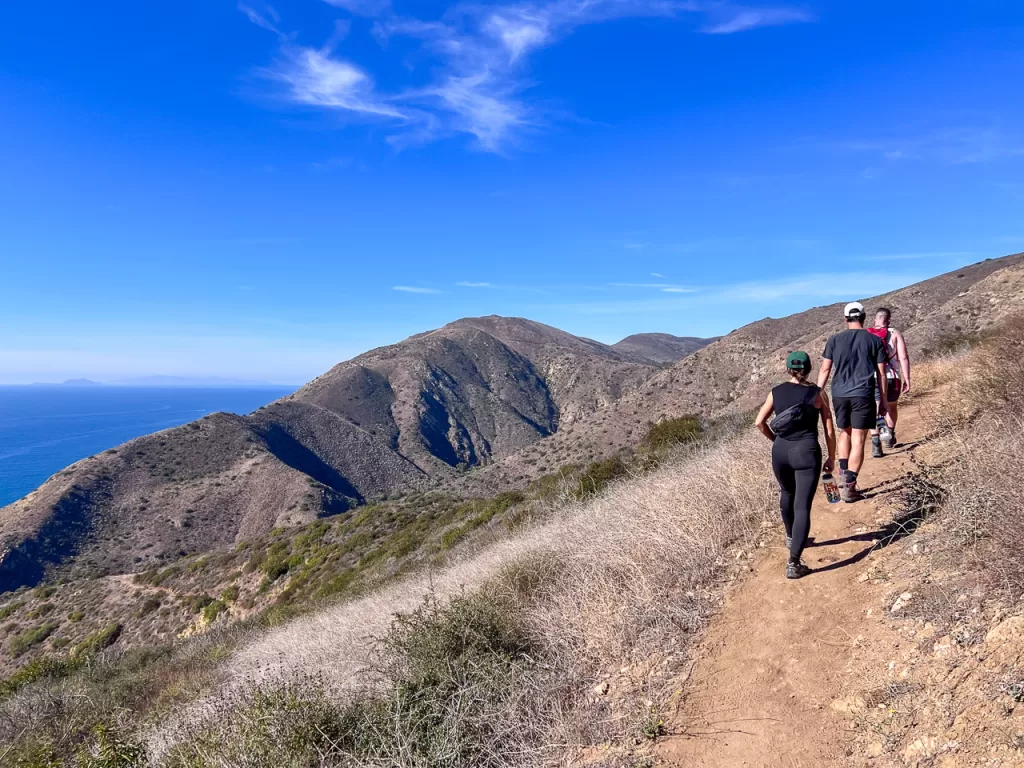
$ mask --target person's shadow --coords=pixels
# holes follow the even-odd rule
[[[830,540],[809,542],[808,547],[832,546],[852,542],[871,542],[871,545],[847,558],[813,569],[812,573],[820,573],[849,566],[861,561],[873,552],[880,550],[912,534],[935,509],[939,501],[936,488],[925,483],[920,489],[911,488],[907,491],[906,510],[898,515],[891,521],[877,530]]]

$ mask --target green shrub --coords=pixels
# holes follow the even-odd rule
[[[72,657],[85,657],[98,652],[110,646],[119,638],[123,628],[120,623],[112,623],[90,634],[72,650]]]
[[[155,597],[148,597],[135,612],[135,616],[139,618],[143,617],[158,610],[161,606],[161,600]]]
[[[213,600],[202,609],[202,618],[207,623],[213,623],[227,608],[226,604],[219,600]]]
[[[568,704],[544,699],[544,695],[565,695],[567,688],[540,677],[551,674],[542,653],[521,626],[514,608],[481,596],[461,596],[444,606],[431,599],[412,614],[398,617],[378,646],[376,664],[383,677],[384,689],[339,706],[326,692],[322,682],[314,676],[269,689],[258,688],[231,704],[224,716],[201,732],[184,734],[166,762],[169,768],[197,768],[209,765],[244,765],[248,768],[318,765],[408,765],[435,768],[490,767],[522,765],[521,757],[541,747],[549,724],[544,715]]]
[[[34,646],[44,641],[58,628],[59,624],[50,622],[28,630],[12,638],[9,644],[9,651],[12,657],[16,657],[20,656]]]
[[[73,623],[79,622],[84,618],[85,614],[82,610],[75,610],[70,612],[68,616],[68,620]]]
[[[650,424],[647,433],[640,444],[645,448],[652,451],[663,450],[677,445],[693,443],[700,439],[704,431],[701,420],[696,416],[688,415],[677,418],[664,420]]]
[[[198,594],[185,597],[185,605],[192,614],[197,614],[201,612],[208,606],[214,602],[213,598],[204,594]]]
[[[34,659],[20,668],[13,674],[0,681],[0,700],[8,697],[26,685],[41,679],[58,679],[66,676],[72,671],[77,668],[77,664],[69,658],[61,656],[53,657],[44,656]]]
[[[592,463],[585,469],[569,488],[570,495],[578,500],[582,500],[598,494],[612,481],[628,474],[629,468],[620,456]]]
[[[137,742],[122,736],[109,726],[102,724],[96,727],[94,740],[88,749],[78,753],[77,768],[145,768],[148,764],[144,747]]]
[[[229,603],[237,601],[240,591],[238,585],[231,585],[223,590],[221,594],[220,599],[222,602]]]
[[[8,618],[24,605],[23,601],[18,600],[0,607],[0,622]]]

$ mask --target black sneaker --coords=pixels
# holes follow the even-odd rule
[[[872,438],[872,458],[883,458],[884,454],[882,450],[881,442],[880,438]]]
[[[798,579],[810,574],[812,570],[801,562],[794,563],[787,563],[786,572],[786,579]]]

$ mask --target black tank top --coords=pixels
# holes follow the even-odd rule
[[[800,422],[784,439],[791,441],[807,439],[818,440],[818,423],[820,416],[820,412],[813,404],[820,390],[817,386],[805,386],[791,382],[787,382],[778,385],[772,389],[774,412],[778,414],[796,405],[805,405]]]

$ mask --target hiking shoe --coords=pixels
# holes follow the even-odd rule
[[[888,438],[885,444],[888,449],[891,450],[895,448],[898,444],[895,432],[894,431],[890,431]]]
[[[786,572],[786,579],[798,579],[810,574],[813,571],[801,561],[796,563],[787,563]]]
[[[857,488],[855,483],[852,484],[848,483],[840,488],[840,496],[842,501],[846,503],[853,503],[861,500],[864,498]]]
[[[884,454],[882,450],[881,442],[879,438],[874,438],[872,441],[872,458],[883,458]]]

